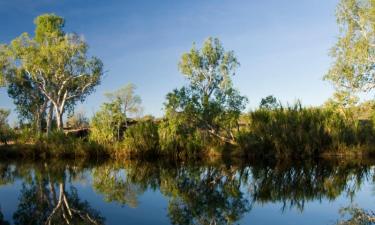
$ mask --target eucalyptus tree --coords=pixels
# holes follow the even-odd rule
[[[88,46],[82,37],[76,34],[70,33],[65,33],[63,29],[65,22],[63,18],[53,14],[44,14],[36,18],[34,22],[36,26],[34,38],[25,33],[12,41],[9,45],[5,46],[8,58],[3,65],[7,65],[7,71],[16,71],[17,74],[25,74],[26,76],[47,100],[53,105],[57,122],[58,129],[63,129],[63,115],[67,108],[72,107],[78,101],[84,101],[87,95],[94,91],[95,86],[99,85],[103,72],[103,64],[97,57],[87,57]]]
[[[238,124],[238,119],[242,110],[244,110],[247,99],[239,94],[237,90],[233,88],[232,80],[239,63],[233,51],[225,51],[218,38],[208,38],[204,43],[202,48],[198,50],[195,46],[188,52],[183,54],[179,63],[179,70],[189,82],[187,86],[180,89],[177,89],[167,95],[167,103],[165,104],[167,112],[167,116],[184,114],[187,119],[186,123],[191,123],[196,128],[205,132],[214,137],[226,142],[234,143],[233,128],[236,128]]]
[[[344,90],[353,92],[362,91],[369,91],[374,89],[375,85],[375,0],[341,0],[338,5],[336,14],[338,24],[340,28],[340,33],[337,42],[330,52],[335,61],[324,78],[330,81],[340,90]]]
[[[127,121],[128,115],[139,113],[143,110],[142,109],[141,105],[142,101],[139,95],[136,95],[135,92],[136,87],[134,84],[130,83],[113,92],[109,92],[105,94],[110,101],[119,103],[121,111],[123,114],[125,118],[125,124],[126,128],[128,126]]]

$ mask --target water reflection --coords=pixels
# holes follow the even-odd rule
[[[139,207],[139,199],[146,191],[151,190],[159,191],[167,200],[167,215],[171,224],[232,224],[237,223],[256,206],[272,203],[282,203],[281,210],[286,211],[292,209],[296,209],[303,213],[306,203],[314,201],[321,201],[327,199],[331,201],[343,195],[348,199],[352,199],[365,181],[374,182],[374,175],[371,163],[360,161],[340,161],[268,162],[254,160],[246,163],[240,162],[228,164],[220,163],[201,164],[196,162],[190,163],[182,163],[159,161],[153,162],[145,161],[107,162],[91,164],[75,162],[55,162],[33,163],[0,162],[0,185],[11,185],[17,180],[22,181],[17,207],[12,216],[13,224],[105,224],[105,219],[98,208],[94,209],[87,200],[81,199],[74,184],[85,182],[91,184],[92,189],[100,195],[104,201],[134,208]],[[3,217],[0,213],[0,224],[7,224]]]

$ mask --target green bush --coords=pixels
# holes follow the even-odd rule
[[[157,154],[159,144],[158,127],[154,122],[149,120],[150,121],[142,121],[128,128],[125,133],[123,142],[122,143],[124,148],[124,152],[118,152],[117,155],[125,154],[146,155],[152,155]]]

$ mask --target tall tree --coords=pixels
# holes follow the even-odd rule
[[[239,94],[237,90],[232,87],[232,82],[231,77],[235,75],[235,71],[239,64],[235,56],[233,51],[225,51],[220,41],[216,38],[208,38],[204,43],[202,49],[197,49],[194,45],[190,52],[183,54],[179,63],[179,68],[181,72],[189,81],[189,85],[178,90],[177,89],[167,95],[167,104],[166,102],[167,115],[178,114],[182,113],[189,116],[189,123],[195,124],[196,128],[206,131],[211,135],[219,138],[226,142],[233,142],[234,140],[232,129],[237,126],[239,116],[241,112],[245,107],[247,99]]]
[[[12,69],[26,74],[29,80],[32,81],[45,98],[54,106],[58,129],[63,129],[63,115],[69,106],[73,106],[78,101],[84,101],[85,97],[91,93],[100,82],[103,72],[103,63],[97,58],[87,56],[87,45],[83,38],[75,34],[68,34],[63,31],[64,23],[64,18],[52,14],[45,14],[36,18],[34,22],[36,25],[35,36],[31,39],[26,32],[6,46],[8,54],[13,57],[8,57],[8,64]]]
[[[331,55],[335,60],[329,71],[324,78],[331,81],[338,89],[354,92],[359,91],[369,91],[374,89],[375,85],[375,0],[341,0],[338,5],[336,14],[338,24],[340,28],[340,35],[335,45],[331,51]]]

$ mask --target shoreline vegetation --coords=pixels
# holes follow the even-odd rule
[[[92,137],[90,128],[76,129],[72,132],[68,130],[64,131],[55,131],[47,135],[42,133],[35,136],[31,129],[27,129],[19,131],[14,131],[9,143],[0,145],[0,158],[11,158],[15,157],[34,158],[98,158],[102,157],[114,159],[151,159],[162,158],[180,160],[198,159],[202,160],[236,158],[248,159],[255,158],[321,158],[344,157],[363,158],[375,156],[375,139],[373,122],[369,120],[350,121],[332,110],[317,108],[304,108],[299,104],[291,106],[268,109],[261,108],[241,116],[239,128],[236,132],[236,144],[227,143],[213,139],[206,139],[200,138],[192,141],[186,132],[172,136],[174,143],[169,143],[169,136],[163,136],[166,121],[156,119],[149,117],[137,120],[128,121],[131,125],[123,132],[123,136],[120,140],[106,141],[96,141],[96,136]],[[111,132],[116,133],[116,128]]]
[[[134,158],[165,158],[182,160],[237,157],[242,158],[308,158],[342,156],[375,156],[375,104],[374,100],[363,102],[357,97],[359,93],[374,90],[374,60],[375,45],[367,37],[374,37],[375,3],[361,4],[356,1],[341,0],[337,8],[337,15],[341,33],[331,55],[335,61],[325,76],[336,88],[334,95],[322,106],[304,107],[299,100],[293,104],[283,104],[272,95],[263,98],[257,108],[245,112],[248,101],[233,85],[232,78],[240,64],[234,52],[225,50],[219,39],[210,37],[199,48],[195,43],[189,52],[183,53],[177,67],[187,81],[185,85],[166,94],[163,117],[141,116],[143,110],[141,98],[136,92],[136,86],[128,83],[118,90],[104,94],[107,100],[89,120],[83,112],[75,112],[75,105],[85,100],[100,84],[103,77],[104,66],[100,59],[89,56],[87,44],[82,36],[64,31],[65,19],[54,14],[44,14],[37,17],[34,22],[36,26],[34,35],[24,33],[7,44],[0,44],[0,85],[7,89],[9,97],[13,99],[20,121],[14,128],[8,124],[9,110],[0,109],[0,157],[65,158],[95,158],[106,157],[115,159]],[[355,17],[368,16],[357,20],[347,15]],[[355,24],[358,20],[366,24]]]

